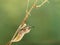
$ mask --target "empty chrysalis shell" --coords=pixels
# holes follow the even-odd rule
[[[23,38],[24,34],[22,34],[18,33],[16,37],[12,40],[10,41],[13,42],[17,42],[21,40]]]
[[[16,37],[12,40],[10,41],[13,42],[17,42],[21,40],[25,34],[30,32],[30,30],[31,30],[29,26],[25,26],[25,27],[21,29],[21,32],[20,30]]]

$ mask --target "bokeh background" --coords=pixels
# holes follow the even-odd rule
[[[25,35],[24,38],[19,42],[11,44],[14,45],[60,45],[60,0],[49,0],[49,3],[45,3],[45,5],[44,5],[40,8],[35,9],[35,7],[31,13],[31,17],[30,15],[28,21],[27,19],[27,24],[32,26],[32,28],[30,29],[32,29],[30,33]],[[27,2],[27,0],[0,0],[0,45],[6,45],[6,43],[10,40],[11,40],[12,37],[14,33],[20,24],[23,19],[25,15],[26,8]],[[35,0],[30,0],[29,7],[30,8]],[[41,4],[44,0],[38,0],[38,3],[36,4]]]

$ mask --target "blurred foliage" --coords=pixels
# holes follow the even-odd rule
[[[24,36],[24,38],[19,42],[11,44],[14,45],[60,45],[60,0],[49,0],[49,3],[47,3],[40,8],[36,9],[33,9],[32,13],[31,11],[31,16],[29,16],[29,18],[27,22],[27,24],[33,26],[31,29],[32,29],[30,33]],[[0,0],[0,45],[5,45],[12,37],[14,33],[20,24],[23,19],[25,15],[26,6],[27,2],[27,0]],[[30,8],[34,1],[35,0],[30,0],[29,8]],[[39,0],[37,4],[38,4],[44,1],[45,0]]]

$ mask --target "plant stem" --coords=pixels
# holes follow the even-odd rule
[[[26,22],[30,13],[34,7],[36,2],[38,1],[36,0],[28,12],[27,12],[25,17],[21,24],[16,31],[14,35],[11,40],[13,40],[19,31],[20,30],[20,26],[21,28]],[[8,45],[11,45],[12,43],[10,40]]]
[[[35,1],[32,6],[29,10],[27,10],[26,14],[21,24],[16,31],[12,38],[7,45],[12,45],[13,42],[10,41],[13,40],[17,34],[20,30],[21,28],[26,22],[29,16],[29,15],[33,9],[33,8],[38,7],[36,8],[40,7],[45,3],[46,3],[47,0],[46,0],[40,5],[36,6],[36,4],[38,0],[35,0]]]

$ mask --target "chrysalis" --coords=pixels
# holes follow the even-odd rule
[[[12,40],[10,41],[13,42],[17,42],[21,40],[25,34],[30,32],[30,30],[31,30],[29,26],[25,26],[25,27],[21,29],[21,32],[20,30],[16,37]]]

